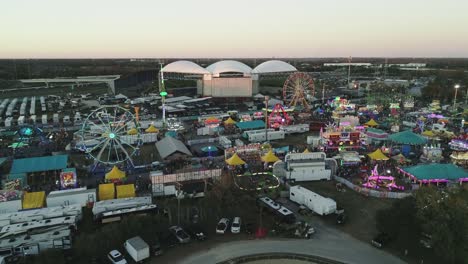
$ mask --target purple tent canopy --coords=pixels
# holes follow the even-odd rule
[[[427,114],[427,118],[432,118],[441,119],[445,117],[442,115],[440,115],[432,113],[428,115]]]

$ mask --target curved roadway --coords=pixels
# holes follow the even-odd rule
[[[400,264],[407,263],[396,257],[386,252],[375,248],[368,243],[362,242],[339,230],[318,223],[318,231],[312,239],[275,239],[255,240],[237,241],[220,244],[212,248],[191,255],[181,261],[182,264],[212,264],[243,256],[266,253],[289,253],[310,255],[351,264]]]

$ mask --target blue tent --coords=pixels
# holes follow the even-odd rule
[[[31,158],[17,159],[13,160],[12,169],[11,167],[10,174],[28,173],[45,171],[60,170],[66,168],[68,160],[68,155],[58,155],[54,156],[37,157]]]
[[[241,122],[236,123],[236,126],[242,130],[247,130],[260,129],[265,128],[265,122],[262,120],[257,120],[253,121]]]

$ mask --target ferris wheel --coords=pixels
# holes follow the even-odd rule
[[[97,162],[112,165],[128,161],[133,164],[132,157],[139,152],[139,148],[142,142],[138,128],[138,123],[133,114],[128,110],[117,105],[104,106],[97,109],[90,114],[85,120],[82,126],[81,133],[81,140],[78,147],[89,155]]]
[[[303,109],[311,109],[308,101],[312,99],[315,94],[314,82],[312,78],[309,74],[302,72],[296,72],[289,75],[283,86],[283,97],[286,106],[291,107],[295,107],[301,104]]]

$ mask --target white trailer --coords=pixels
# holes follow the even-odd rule
[[[15,97],[9,104],[6,111],[6,115],[7,117],[11,117],[18,101],[17,97],[16,99]]]
[[[76,189],[64,190],[58,191],[54,191],[50,192],[46,199],[47,206],[51,207],[52,206],[57,206],[80,205],[82,208],[88,204],[96,202],[96,189],[78,188]]]
[[[309,130],[310,129],[308,124],[299,124],[297,125],[293,125],[281,127],[281,131],[282,130],[286,133],[284,134],[302,133],[308,132]]]
[[[80,112],[76,112],[74,116],[74,122],[75,126],[77,124],[81,124],[82,122],[82,118]]]
[[[46,112],[47,108],[46,109],[46,104],[45,97],[43,96],[41,96],[40,99],[41,106],[41,110],[43,113]]]
[[[30,117],[30,121],[32,124],[36,124],[37,120],[37,116],[35,115],[31,115]]]
[[[13,117],[9,116],[11,117],[7,117],[5,120],[5,127],[11,127],[13,122]]]
[[[25,115],[24,117],[23,115],[19,117],[17,121],[19,127],[20,126],[21,126],[25,124]]]
[[[307,144],[312,146],[313,147],[318,147],[322,145],[323,143],[323,141],[321,137],[319,136],[307,136]]]
[[[60,120],[59,119],[59,115],[60,114],[56,113],[54,114],[53,115],[53,122],[54,124],[58,124]]]
[[[266,139],[265,130],[257,130],[245,131],[244,134],[250,142],[262,142],[275,140],[284,139],[285,137],[285,132],[282,130],[276,131],[273,129],[268,129],[268,139]]]
[[[70,118],[70,116],[66,115],[63,117],[63,123],[66,124],[70,124],[71,123]]]
[[[291,180],[300,181],[328,180],[332,179],[331,178],[331,169],[327,168],[325,161],[326,157],[326,154],[322,152],[314,152],[310,153],[289,153],[285,156],[286,170],[286,177]]]
[[[336,202],[332,199],[321,196],[301,186],[297,185],[298,186],[290,186],[290,200],[299,204],[305,206],[314,212],[320,215],[327,215],[332,214],[336,212],[337,208]]]
[[[3,115],[3,114],[5,111],[7,107],[10,100],[9,99],[5,99],[5,101],[4,99],[0,105],[0,119]]]
[[[36,99],[36,98],[34,95],[32,98],[31,96],[31,101],[29,114],[31,115],[35,115]]]
[[[43,114],[41,118],[42,125],[47,125],[48,123],[47,114]]]
[[[149,246],[141,237],[137,236],[132,238],[125,241],[124,246],[127,252],[132,258],[134,261],[138,263],[150,257],[150,253]]]

